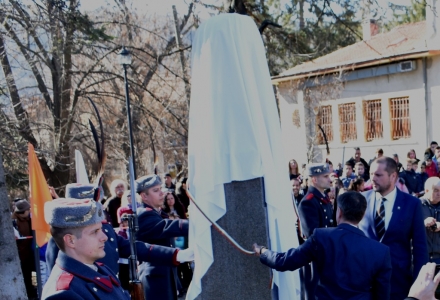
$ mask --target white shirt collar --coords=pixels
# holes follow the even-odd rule
[[[97,272],[98,271],[98,267],[94,264],[84,264],[89,267],[95,271]]]
[[[383,196],[378,192],[376,192],[376,200],[381,200],[382,198],[386,198],[389,203],[394,203],[395,200],[397,195],[397,190],[395,186],[394,188],[391,192],[386,195],[383,195]]]

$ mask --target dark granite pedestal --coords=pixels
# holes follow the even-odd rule
[[[272,300],[270,285],[271,273],[269,268],[261,264],[258,257],[246,255],[240,252],[213,228],[211,227],[214,258],[214,262],[202,279],[202,293],[195,299],[200,300]],[[237,181],[224,185],[225,193],[227,212],[217,223],[245,249],[252,250],[252,244],[255,242],[261,245],[269,245],[269,240],[266,216],[263,177],[245,181]]]

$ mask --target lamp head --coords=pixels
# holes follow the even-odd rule
[[[130,52],[124,47],[123,47],[118,54],[118,62],[122,65],[131,65],[132,59]]]

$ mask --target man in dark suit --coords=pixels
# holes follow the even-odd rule
[[[367,206],[365,197],[356,192],[346,192],[338,197],[338,207],[336,215],[338,227],[334,228],[315,228],[313,235],[302,245],[295,249],[291,249],[285,253],[277,253],[254,244],[254,250],[262,263],[278,271],[295,270],[313,261],[316,265],[319,273],[319,282],[315,293],[316,299],[359,299],[378,299],[385,300],[389,299],[390,291],[391,264],[389,248],[371,239],[367,238],[363,232],[356,227],[364,215]]]
[[[359,224],[359,228],[364,232],[367,237],[380,242],[390,247],[392,267],[393,269],[391,280],[391,299],[401,300],[407,296],[411,285],[419,272],[422,266],[428,262],[428,257],[427,242],[420,200],[395,188],[396,181],[398,180],[397,165],[393,159],[388,157],[381,157],[373,162],[370,169],[370,178],[372,181],[373,190],[363,193],[367,200],[367,209],[365,216]]]

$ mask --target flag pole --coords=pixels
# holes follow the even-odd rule
[[[40,262],[39,247],[37,243],[36,242],[36,234],[35,230],[32,230],[33,241],[32,241],[34,256],[35,264],[36,276],[37,282],[37,286],[38,298],[41,299],[42,293],[42,284],[41,275]]]

